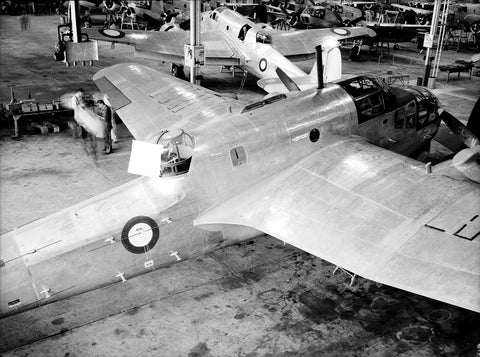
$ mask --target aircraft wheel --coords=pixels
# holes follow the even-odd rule
[[[159,229],[157,223],[152,218],[145,216],[138,216],[129,220],[124,227],[121,235],[122,243],[126,250],[135,254],[141,254],[153,248],[159,239]]]
[[[351,20],[347,19],[346,18],[343,22],[342,26],[344,27],[348,27],[352,26],[352,24]]]
[[[475,22],[470,25],[470,28],[472,32],[477,33],[480,31],[480,22]]]
[[[171,73],[174,77],[182,79],[185,79],[185,75],[183,70],[183,66],[178,65],[174,64],[172,64],[171,71]]]
[[[298,23],[299,19],[299,15],[295,13],[294,13],[291,18],[289,22],[289,24],[291,27],[295,27]]]

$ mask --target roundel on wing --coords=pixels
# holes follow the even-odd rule
[[[259,67],[260,71],[264,72],[267,68],[267,60],[264,58],[262,58],[259,62]]]
[[[112,38],[123,38],[125,35],[126,34],[122,31],[114,29],[99,29],[98,31],[103,35]]]
[[[122,231],[121,237],[123,246],[130,252],[136,254],[141,254],[153,248],[159,239],[159,229],[157,223],[152,218],[145,216],[138,216],[129,220],[125,225]]]
[[[351,32],[348,30],[344,28],[332,28],[331,31],[332,32],[335,34],[342,36],[346,36],[350,35]]]

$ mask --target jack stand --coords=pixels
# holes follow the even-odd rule
[[[350,288],[353,285],[354,281],[355,277],[356,279],[356,274],[353,273],[337,265],[332,274],[333,275],[334,275],[338,269],[339,269],[346,273],[351,279],[349,286]]]
[[[249,71],[244,70],[243,72],[243,76],[241,82],[240,87],[237,93],[238,94],[240,94],[241,93],[243,89],[247,78],[248,72]]]
[[[45,288],[44,290],[40,291],[40,294],[45,294],[45,299],[47,299],[51,297],[50,290],[50,288]]]
[[[125,276],[125,273],[120,272],[114,277],[118,277],[122,279],[121,280],[122,282],[126,282],[127,281],[124,276]]]
[[[176,258],[178,262],[179,261],[182,259],[179,257],[179,256],[178,252],[176,251],[173,252],[169,255],[172,256]]]

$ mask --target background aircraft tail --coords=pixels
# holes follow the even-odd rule
[[[341,79],[342,69],[342,60],[338,42],[336,40],[329,45],[322,45],[322,53],[323,75],[324,83],[333,82]],[[318,68],[316,59],[309,74],[304,76],[289,77],[297,86],[300,90],[304,90],[318,86],[317,79]],[[257,85],[269,93],[286,93],[290,91],[283,83],[281,79],[277,78],[264,78],[257,81]]]
[[[323,73],[324,83],[334,82],[341,79],[342,71],[342,60],[341,53],[339,48],[339,44],[336,40],[336,47],[326,47],[322,48],[322,53]],[[317,66],[317,62],[316,59],[309,76],[316,82],[317,80],[317,75],[318,71]]]

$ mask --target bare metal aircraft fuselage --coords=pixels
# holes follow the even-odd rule
[[[259,78],[277,78],[276,67],[280,68],[291,77],[297,77],[306,76],[305,72],[271,46],[272,40],[271,36],[268,31],[262,30],[259,24],[253,22],[247,18],[234,11],[227,10],[219,12],[217,11],[206,12],[202,14],[202,23],[201,27],[203,31],[210,30],[219,31],[231,45],[241,53],[245,59],[244,63],[239,64],[243,69]]]
[[[50,216],[22,226],[0,237],[0,306],[2,315],[11,314],[106,285],[127,280],[134,276],[199,255],[218,248],[258,236],[262,232],[246,227],[225,224],[221,231],[212,232],[195,227],[194,221],[202,212],[263,179],[293,165],[319,148],[353,136],[365,137],[372,143],[409,155],[425,150],[439,126],[436,98],[427,90],[412,87],[407,90],[387,87],[374,78],[361,77],[338,84],[331,84],[320,90],[315,89],[278,96],[229,113],[221,120],[215,115],[199,129],[182,127],[196,142],[188,172],[177,175],[162,175],[158,177],[142,177]],[[156,142],[161,133],[152,133],[152,141]]]

